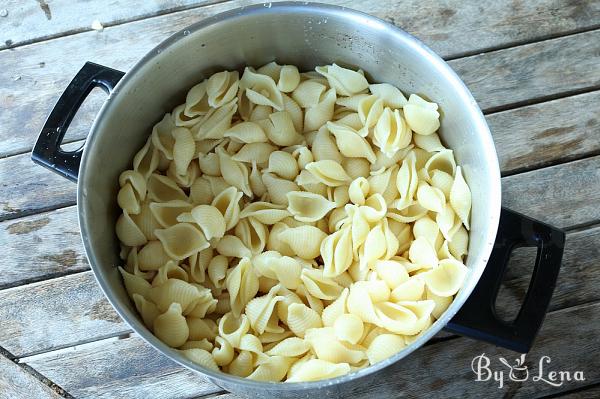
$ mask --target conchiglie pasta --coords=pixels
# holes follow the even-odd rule
[[[286,382],[313,381],[341,376],[387,359],[415,341],[447,310],[468,277],[467,261],[472,200],[464,169],[456,162],[453,151],[442,144],[454,133],[450,125],[438,134],[442,114],[438,105],[412,93],[408,98],[391,83],[370,84],[362,71],[331,64],[306,72],[273,61],[265,65],[201,76],[180,103],[155,124],[128,169],[119,175],[116,199],[119,209],[115,227],[124,266],[118,266],[126,290],[144,325],[165,343],[201,367],[259,381]]]

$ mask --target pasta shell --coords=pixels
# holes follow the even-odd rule
[[[375,148],[376,161],[371,165],[371,171],[377,171],[382,169],[382,168],[386,169],[398,164],[412,151],[414,147],[411,143],[405,148],[398,151],[389,157],[381,151]]]
[[[241,377],[246,377],[250,375],[254,369],[253,364],[254,360],[251,352],[245,351],[241,351],[237,357],[230,363],[227,369],[227,373]]]
[[[127,210],[123,210],[123,213],[119,217],[116,223],[116,227],[115,228],[117,236],[122,243],[128,246],[132,247],[146,244],[147,239],[142,231],[128,214]]]
[[[432,247],[437,248],[438,244],[441,240],[439,225],[427,216],[424,216],[416,221],[413,226],[413,233],[416,238],[424,238],[430,243]]]
[[[360,268],[371,268],[372,264],[386,253],[387,247],[386,238],[384,232],[383,225],[380,223],[373,228],[368,234],[362,247],[360,248],[359,252]]]
[[[218,371],[219,369],[211,353],[203,349],[192,348],[194,349],[188,349],[180,351],[184,356],[194,363],[211,370]]]
[[[239,73],[236,71],[223,71],[214,74],[208,79],[206,89],[208,99],[208,103],[211,107],[216,108],[220,107],[233,100],[237,93],[239,82]]]
[[[368,132],[368,128],[370,128],[374,126],[380,118],[383,112],[384,101],[376,96],[372,95],[362,99],[358,105],[358,113],[361,121],[365,127],[365,132]],[[364,132],[362,136],[366,135]]]
[[[175,170],[178,175],[182,175],[186,173],[189,165],[196,153],[194,138],[188,129],[184,128],[175,128],[171,133],[175,141],[173,147],[173,161],[175,165]]]
[[[451,253],[456,259],[461,260],[467,254],[469,238],[468,234],[466,230],[463,226],[461,226],[452,237],[452,241],[449,242],[448,246]]]
[[[376,324],[381,327],[398,334],[412,335],[418,332],[417,326],[418,318],[412,311],[398,304],[390,302],[383,302],[376,305],[375,309],[378,319]]]
[[[212,153],[204,154],[200,153],[198,159],[199,167],[203,174],[207,175],[216,176],[221,176],[221,171],[219,161],[219,157],[216,153]]]
[[[212,351],[212,355],[215,362],[218,366],[225,366],[231,363],[235,354],[234,349],[228,341],[218,335],[215,339],[215,346]]]
[[[217,324],[213,320],[209,319],[203,319],[191,317],[187,317],[187,322],[189,330],[189,340],[203,340],[205,339],[213,341],[217,336],[218,330]]]
[[[275,309],[276,304],[284,298],[275,295],[279,288],[280,287],[276,286],[270,290],[268,294],[260,297],[257,297],[248,302],[245,308],[245,312],[250,322],[251,327],[260,335],[266,331],[271,332],[282,332],[283,330],[278,324],[279,321]]]
[[[274,112],[268,115],[268,119],[264,119],[257,122],[262,127],[270,141],[279,146],[288,146],[301,143],[303,140],[303,136],[296,132],[292,115],[286,111],[281,111],[277,112]]]
[[[300,83],[292,93],[292,98],[300,107],[305,108],[312,107],[316,105],[324,92],[327,90],[326,86],[318,82],[310,80],[307,80]]]
[[[220,254],[228,257],[245,258],[252,256],[252,253],[249,248],[244,245],[240,238],[234,235],[226,235],[222,238],[221,238],[217,244],[216,249]]]
[[[402,209],[408,206],[413,199],[418,187],[418,180],[416,168],[416,157],[414,152],[410,152],[403,161],[397,175],[396,183],[400,198],[396,206],[398,209]]]
[[[270,231],[267,243],[267,249],[270,251],[276,251],[283,255],[288,256],[293,256],[294,252],[289,245],[281,240],[281,233],[290,228],[285,223],[281,222],[276,222],[273,226]]]
[[[229,267],[229,263],[226,257],[222,255],[218,255],[213,258],[210,261],[207,268],[208,273],[208,277],[215,287],[220,288],[224,286],[225,281],[225,277],[227,277],[227,268]]]
[[[190,198],[193,204],[199,205],[202,204],[210,204],[214,198],[210,184],[208,180],[202,176],[199,176],[193,183],[190,187]]]
[[[446,240],[451,241],[450,231],[455,223],[455,214],[450,204],[446,203],[442,211],[436,215],[436,223],[439,227],[439,229],[443,236]]]
[[[118,269],[123,279],[126,290],[130,297],[132,297],[136,294],[140,295],[145,298],[146,298],[152,286],[143,278],[128,272],[119,266]]]
[[[267,137],[265,133],[261,127],[257,123],[251,122],[241,122],[231,127],[224,133],[224,137],[232,138],[240,142],[245,143],[252,143],[267,142]]]
[[[352,262],[352,239],[351,230],[347,228],[338,231],[328,236],[323,240],[320,248],[320,252],[324,263],[323,276],[328,278],[338,276],[348,269]]]
[[[347,173],[353,180],[361,177],[365,178],[369,176],[370,170],[370,165],[369,161],[363,158],[344,158],[341,164],[344,169]]]
[[[332,122],[327,122],[327,127],[331,133],[335,136],[338,148],[343,155],[347,157],[353,157],[366,158],[370,163],[375,162],[376,157],[369,143],[355,131],[350,127]]]
[[[380,279],[384,281],[388,286],[392,290],[401,284],[409,280],[409,276],[408,273],[402,264],[396,261],[392,260],[379,260],[375,262],[374,268],[376,272]]]
[[[312,295],[319,299],[332,300],[336,299],[340,294],[342,292],[343,288],[330,278],[325,277],[322,270],[316,269],[304,269],[301,274],[301,278],[307,291]]]
[[[146,179],[155,171],[158,166],[159,159],[158,156],[158,150],[153,146],[151,136],[147,141],[145,145],[137,152],[133,159],[133,167],[134,171],[138,172]]]
[[[245,314],[241,314],[238,318],[232,313],[226,313],[220,320],[218,326],[218,331],[219,335],[227,340],[234,348],[238,348],[240,344],[242,336],[248,333],[250,326],[249,320]]]
[[[329,305],[324,309],[322,313],[322,317],[323,325],[327,327],[333,327],[335,322],[341,315],[346,313],[346,303],[348,296],[349,292],[349,288],[344,288],[341,294]]]
[[[218,108],[211,108],[201,119],[198,123],[190,128],[190,130],[195,140],[218,139],[224,138],[224,133],[230,128],[233,116],[237,109],[236,101],[232,101]]]
[[[137,195],[133,187],[130,183],[126,183],[119,191],[117,197],[117,202],[120,208],[127,210],[128,214],[139,214],[141,210],[140,200]],[[145,187],[145,181],[144,184]]]
[[[363,322],[374,323],[374,324],[379,323],[379,318],[375,312],[375,308],[367,290],[366,286],[357,282],[350,287],[350,289],[346,304],[348,312],[354,314],[363,320]]]
[[[359,72],[341,67],[334,63],[331,65],[315,67],[316,72],[326,77],[329,84],[339,95],[346,96],[350,96],[361,92],[369,87],[369,84],[363,74]]]
[[[226,224],[225,230],[227,231],[234,227],[238,222],[240,218],[240,209],[239,202],[243,194],[234,187],[229,187],[216,196],[212,202],[212,206],[219,210],[219,211],[223,216]]]
[[[284,109],[286,111],[290,114],[296,132],[303,132],[303,121],[304,117],[303,112],[299,104],[294,100],[290,97],[282,93]]]
[[[270,154],[268,164],[267,172],[270,172],[284,179],[291,180],[295,179],[299,172],[298,164],[292,154],[284,151],[275,151]]]
[[[319,314],[321,314],[324,308],[323,302],[318,298],[312,295],[307,289],[303,283],[296,289],[296,293],[302,298],[304,303],[308,305],[311,309],[315,310]],[[306,270],[308,269],[303,269]]]
[[[182,308],[182,312],[185,314],[192,310],[200,299],[208,293],[201,294],[199,290],[194,286],[182,280],[171,278],[166,280],[162,285],[154,286],[148,290],[147,297],[148,298],[157,305],[158,309],[162,312],[166,311],[172,303],[179,303]]]
[[[415,94],[411,94],[407,104],[403,106],[404,115],[409,126],[416,134],[427,135],[434,133],[440,126],[439,118],[440,114],[437,110],[437,105],[433,103],[429,103],[424,100]]]
[[[203,283],[205,280],[205,272],[208,265],[214,256],[212,247],[209,247],[199,252],[192,254],[188,259],[188,263],[189,269],[188,273],[192,280],[198,283]]]
[[[233,159],[221,148],[216,149],[219,158],[219,162],[222,175],[226,182],[244,192],[247,196],[252,197],[252,192],[249,186],[249,173],[246,165]]]
[[[189,334],[189,329],[187,325],[185,317],[182,316],[182,306],[178,303],[172,303],[166,312],[159,315],[155,318],[153,331],[156,336],[167,345],[175,348],[181,346],[187,341]]]
[[[269,195],[271,200],[274,204],[287,206],[288,202],[287,193],[294,191],[301,191],[297,184],[288,180],[280,178],[270,173],[264,173],[262,179],[265,186]]]
[[[165,176],[159,175],[154,173],[149,177],[148,184],[148,196],[152,201],[161,202],[168,202],[174,200],[187,201],[188,199],[182,189],[171,179]]]
[[[157,229],[155,233],[157,237],[161,242],[167,255],[176,260],[182,260],[188,257],[192,254],[200,251],[208,247],[209,244],[202,233],[192,225],[188,223],[179,223],[165,229]]]
[[[298,357],[303,355],[310,349],[310,345],[302,339],[296,337],[292,337],[283,340],[266,352],[267,355],[272,356]]]
[[[370,189],[370,185],[368,180],[363,177],[359,177],[354,179],[350,185],[348,191],[350,201],[357,205],[364,205],[365,203],[366,197],[369,193]]]
[[[426,299],[431,300],[436,304],[431,313],[431,315],[437,319],[439,319],[449,306],[452,302],[454,298],[451,296],[443,297],[445,296],[439,296],[435,294],[428,289],[426,292]]]
[[[181,350],[192,349],[202,349],[207,351],[211,351],[213,349],[213,345],[207,339],[203,339],[201,340],[188,340],[185,344],[178,348]]]
[[[184,114],[189,117],[201,116],[206,114],[209,111],[210,107],[208,103],[208,97],[206,94],[207,85],[207,81],[205,79],[204,81],[192,87],[188,92],[186,96],[185,108],[184,109]]]
[[[138,312],[141,316],[143,321],[147,328],[153,329],[153,323],[156,318],[160,313],[158,309],[155,304],[145,299],[142,295],[138,294],[133,294],[132,297],[134,301],[136,308]]]
[[[373,141],[381,150],[385,154],[389,157],[393,157],[396,152],[406,147],[410,144],[412,137],[412,133],[410,129],[404,121],[398,110],[393,111],[389,108],[386,107],[381,116],[375,125]],[[375,162],[375,159],[374,160],[370,162]]]
[[[217,207],[208,205],[198,205],[191,210],[191,216],[193,221],[198,224],[204,235],[207,240],[211,240],[213,238],[220,238],[224,236],[226,228],[225,218]]]
[[[268,143],[250,143],[245,145],[231,158],[236,161],[249,163],[256,162],[257,164],[268,163],[269,155],[278,148]]]
[[[339,151],[337,146],[331,135],[326,127],[322,127],[316,134],[311,147],[311,150],[314,157],[315,161],[331,160],[341,165],[343,158]]]
[[[366,357],[365,353],[357,347],[355,350],[336,339],[334,329],[329,327],[325,327],[323,328],[312,329],[306,333],[306,339],[311,345],[318,358],[324,360],[336,363],[348,363],[353,364],[357,363]]]
[[[280,112],[283,108],[283,101],[281,93],[278,89],[274,81],[271,77],[254,72],[250,68],[246,67],[240,82],[240,88],[245,91],[247,97],[253,104],[271,106]]]
[[[277,303],[276,309],[280,320],[287,325],[288,323],[288,314],[289,306],[294,303],[299,304],[303,304],[302,300],[297,294],[293,292],[281,285],[279,288],[278,295],[283,298],[282,300]],[[265,342],[263,334],[261,337],[261,341]],[[276,341],[269,341],[274,343]]]
[[[450,194],[454,179],[453,177],[445,172],[438,170],[433,170],[431,177],[431,182],[432,186],[437,188],[441,190],[444,194],[446,198],[450,198]]]
[[[381,334],[374,339],[369,346],[366,352],[368,358],[371,365],[394,355],[407,345],[401,336],[393,334]]]
[[[297,369],[286,381],[287,382],[317,381],[317,380],[333,378],[349,373],[351,369],[348,363],[334,363],[319,359],[311,359],[300,365]]]
[[[336,100],[336,104],[347,108],[357,113],[360,101],[370,96],[369,94],[363,93],[361,94],[356,94],[351,96],[345,97],[340,97]]]
[[[295,158],[297,162],[300,169],[304,169],[307,164],[314,161],[313,155],[311,151],[306,147],[304,146],[300,146],[293,151],[292,154]]]
[[[423,237],[419,237],[414,240],[411,244],[409,251],[409,258],[412,262],[420,265],[427,268],[434,268],[438,265],[438,261],[437,254],[431,243],[427,239]]]
[[[330,160],[323,160],[310,163],[305,168],[319,181],[328,186],[334,187],[349,184],[351,180],[340,164]]]
[[[317,227],[309,226],[298,226],[300,227],[289,228],[280,233],[279,238],[283,243],[287,244],[291,248],[295,255],[305,259],[312,259],[319,256],[321,244],[327,235]]]
[[[241,219],[235,228],[235,235],[241,240],[245,247],[249,249],[252,254],[257,254],[262,252],[266,246],[268,235],[268,231],[267,227],[254,218],[250,217]]]
[[[468,269],[459,261],[451,259],[444,259],[439,262],[439,266],[423,274],[423,278],[427,287],[433,294],[444,297],[448,297],[456,294],[462,285],[466,276]]]
[[[357,112],[347,112],[344,114],[337,115],[339,114],[334,115],[334,120],[338,123],[349,127],[356,131],[362,130],[363,125]]]
[[[412,137],[416,146],[428,152],[442,151],[446,149],[442,144],[439,137],[438,133],[433,133],[429,135],[421,135],[417,134]]]
[[[456,165],[453,154],[453,150],[444,149],[436,153],[428,159],[425,165],[425,169],[428,171],[427,175],[431,176],[434,170],[439,170],[444,172],[452,176],[456,173]]]
[[[450,203],[457,215],[465,226],[466,229],[469,230],[469,216],[471,208],[471,192],[462,175],[462,169],[460,166],[456,168],[456,173],[450,193]]]
[[[387,83],[383,83],[379,84],[373,84],[369,85],[369,89],[371,93],[384,101],[384,105],[393,109],[400,108],[407,104],[408,101],[399,89],[392,85]]]
[[[423,280],[420,276],[414,276],[403,282],[394,288],[391,293],[390,297],[393,302],[408,301],[416,301],[421,299],[425,291],[425,284]]]
[[[171,114],[165,114],[162,120],[155,125],[152,130],[151,136],[153,145],[157,150],[161,152],[164,157],[169,160],[173,160],[173,148],[175,141],[171,133],[172,130],[176,127],[171,118]]]
[[[357,344],[362,336],[363,334],[363,321],[357,316],[353,314],[343,314],[336,318],[333,326],[335,333],[336,337],[341,341],[347,342],[351,344]]]
[[[179,200],[174,200],[166,202],[152,202],[149,206],[154,218],[162,228],[167,228],[177,224],[179,216],[191,210],[192,206],[188,202]]]
[[[268,75],[270,77],[277,83],[283,66],[278,64],[274,61],[271,62],[266,64],[257,69],[256,72],[264,75]]]
[[[320,195],[309,192],[299,191],[292,191],[287,193],[288,205],[288,211],[293,215],[296,220],[303,222],[315,222],[323,218],[330,211],[336,207],[335,203],[327,200],[327,199]]]
[[[247,378],[252,380],[277,382],[282,380],[287,373],[290,366],[293,361],[293,359],[280,356],[273,356],[261,363]]]
[[[251,334],[246,334],[241,337],[239,348],[240,351],[247,351],[253,353],[257,358],[256,362],[258,363],[263,361],[269,358],[263,354],[263,346],[261,342],[255,335]]]
[[[268,225],[272,225],[291,215],[286,209],[284,205],[278,205],[266,202],[253,202],[246,206],[240,213],[240,219],[251,217],[264,224]]]
[[[251,263],[248,258],[243,258],[236,267],[228,271],[225,284],[230,295],[231,306],[233,315],[238,317],[249,301],[255,296],[258,291],[258,277],[254,271]]]
[[[164,265],[169,261],[172,260],[166,253],[160,241],[153,240],[148,242],[139,252],[138,255],[139,266],[141,270],[146,271],[153,270],[157,270]]]
[[[310,107],[305,110],[304,119],[304,131],[307,132],[317,130],[327,122],[333,118],[336,96],[335,89],[330,89],[323,94],[316,105]]]
[[[279,74],[279,78],[277,84],[278,89],[283,92],[288,93],[294,91],[300,82],[300,75],[297,67],[292,65],[284,65],[281,69]]]
[[[288,326],[293,333],[302,338],[308,329],[321,327],[322,323],[321,318],[317,312],[303,304],[293,303],[288,306],[287,322]]]

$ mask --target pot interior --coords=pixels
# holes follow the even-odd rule
[[[467,262],[470,272],[465,285],[446,314],[423,337],[402,353],[358,373],[365,375],[399,359],[427,340],[446,323],[468,296],[483,271],[494,241],[500,207],[500,175],[494,146],[485,121],[469,92],[445,63],[417,41],[384,21],[351,10],[319,5],[273,4],[271,8],[260,6],[235,10],[200,22],[173,36],[145,57],[124,77],[99,114],[87,143],[79,177],[79,195],[80,223],[88,257],[101,286],[119,313],[139,334],[172,358],[188,366],[192,364],[159,341],[145,328],[124,289],[116,266],[121,264],[114,226],[119,210],[116,201],[119,173],[130,168],[133,156],[141,147],[151,132],[152,126],[177,105],[184,102],[187,90],[216,71],[237,69],[241,72],[246,65],[257,67],[274,60],[281,64],[293,64],[305,71],[320,65],[334,63],[363,69],[371,82],[387,82],[399,87],[405,94],[417,93],[439,104],[442,113],[440,135],[445,145],[453,150],[472,191],[471,241]],[[288,397],[305,396],[310,388],[321,387],[320,394],[340,390],[340,384],[331,385],[330,381],[308,384],[275,384],[255,383],[209,372],[218,384],[230,390],[254,395]],[[343,383],[354,379],[353,374],[337,379]]]

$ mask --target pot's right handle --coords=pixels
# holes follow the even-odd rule
[[[538,331],[541,326],[549,305],[559,272],[564,249],[565,233],[558,229],[502,207],[498,232],[494,248],[487,265],[477,285],[465,303],[446,327],[450,331],[484,341],[522,353],[528,352]],[[512,322],[503,321],[496,315],[495,302],[512,250],[521,246],[538,248],[534,269],[526,296],[516,319]]]
[[[72,80],[52,110],[42,129],[31,155],[33,161],[67,178],[76,183],[82,154],[82,148],[75,151],[63,151],[60,147],[64,136],[77,111],[94,87],[100,87],[109,95],[125,73],[95,63],[87,62]]]

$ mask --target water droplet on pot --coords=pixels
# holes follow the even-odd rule
[[[190,31],[188,30],[184,30],[183,33],[184,36],[186,36],[190,34]]]

